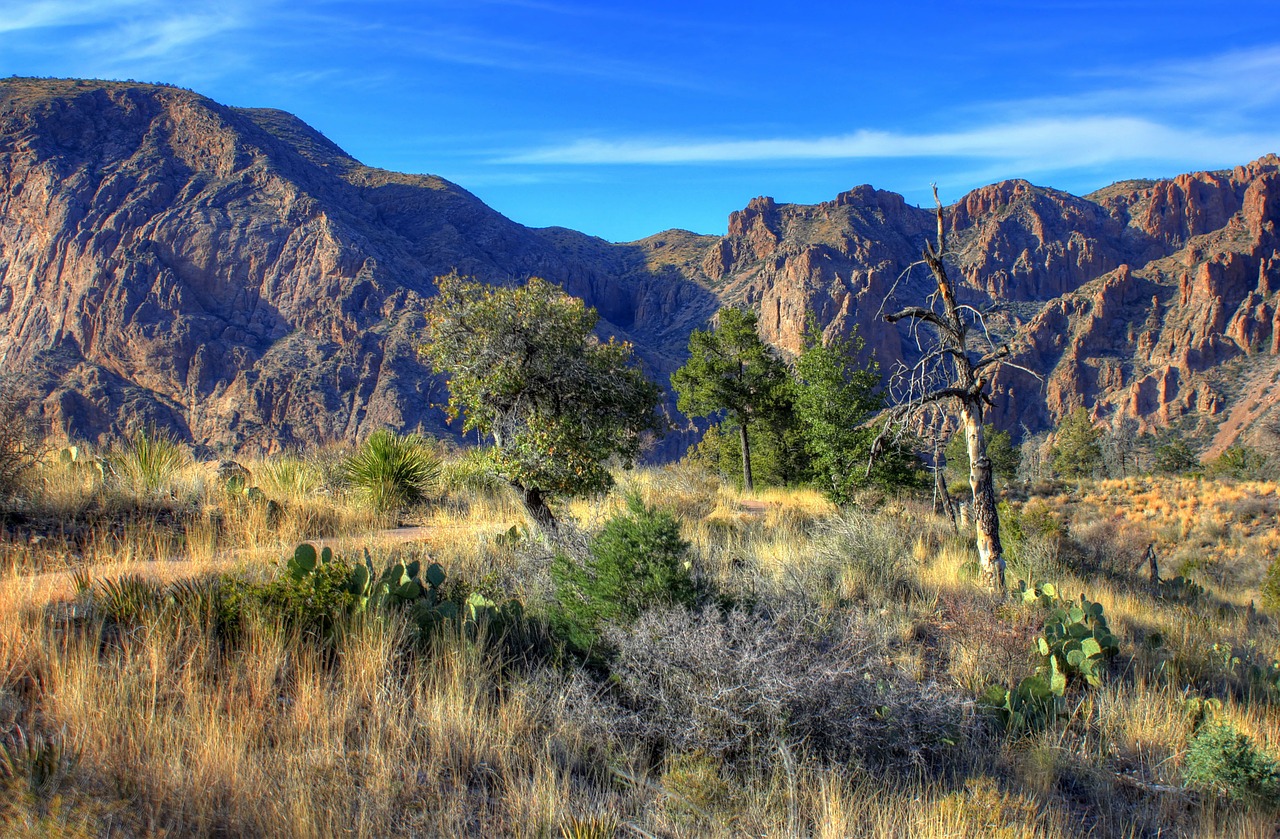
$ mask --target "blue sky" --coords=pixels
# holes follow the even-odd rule
[[[290,3],[271,0],[0,0],[0,75],[114,78],[178,83],[230,105],[275,107],[294,112],[368,165],[446,176],[521,224],[570,226],[617,242],[675,227],[722,235],[728,214],[761,193],[786,202],[817,203],[863,182],[902,193],[913,203],[928,204],[931,181],[949,202],[973,187],[1015,176],[1080,194],[1128,177],[1155,177],[1242,164],[1280,146],[1280,44],[1275,2],[852,2],[580,2],[553,0],[446,0]]]

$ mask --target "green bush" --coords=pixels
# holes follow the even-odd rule
[[[327,639],[332,637],[357,608],[358,596],[351,585],[357,564],[341,557],[335,557],[327,547],[319,557],[311,545],[301,545],[288,563],[285,573],[261,588],[255,595],[264,606],[280,613],[288,624],[304,634],[313,634]]]
[[[1275,808],[1280,805],[1280,765],[1270,756],[1258,749],[1251,739],[1226,723],[1202,724],[1189,745],[1183,771],[1184,781],[1189,786],[1212,790],[1233,800]]]
[[[7,381],[0,379],[0,500],[7,500],[16,494],[36,462],[38,449],[37,438],[30,418],[15,387]]]
[[[1268,566],[1264,580],[1261,587],[1262,603],[1264,608],[1274,613],[1280,611],[1280,558],[1272,560]]]
[[[1266,455],[1246,446],[1236,445],[1228,448],[1218,457],[1208,464],[1205,473],[1208,477],[1242,480],[1265,480],[1270,478],[1271,461]]]
[[[645,506],[639,496],[628,497],[627,511],[612,518],[590,544],[588,557],[581,564],[564,554],[556,555],[551,571],[556,593],[550,616],[553,629],[575,652],[588,653],[598,646],[601,629],[607,624],[629,625],[648,609],[673,605],[692,606],[698,596],[688,561],[689,544],[680,537],[678,521],[668,513]]]
[[[437,486],[441,473],[441,463],[425,439],[417,435],[399,435],[385,429],[372,433],[358,449],[343,462],[343,478],[358,491],[367,503],[379,512],[393,512],[423,501]]]
[[[1160,444],[1155,448],[1152,469],[1153,473],[1176,475],[1186,473],[1196,468],[1199,464],[1198,456],[1188,443],[1180,438],[1176,438]]]
[[[145,429],[137,429],[121,448],[111,452],[106,458],[113,476],[118,482],[138,496],[157,496],[169,492],[175,479],[190,462],[190,456],[186,449],[173,440],[168,434],[152,426]]]

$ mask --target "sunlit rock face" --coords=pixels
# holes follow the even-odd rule
[[[501,216],[461,188],[437,178],[366,168],[305,124],[284,112],[229,108],[183,89],[129,83],[8,79],[0,81],[0,369],[28,383],[54,429],[92,441],[149,421],[211,449],[267,449],[353,439],[381,426],[446,434],[444,386],[417,358],[422,309],[435,277],[453,270],[499,284],[545,276],[598,309],[601,335],[632,341],[647,373],[662,384],[683,360],[689,335],[723,304],[753,307],[766,338],[788,356],[801,348],[809,319],[828,334],[860,333],[885,371],[920,357],[919,335],[884,324],[884,312],[925,301],[934,286],[919,260],[924,242],[937,236],[935,208],[910,206],[898,195],[861,185],[818,205],[789,205],[761,196],[731,215],[723,238],[670,230],[633,243],[613,244],[566,229],[528,229]],[[1082,198],[1015,180],[976,189],[945,209],[949,263],[961,300],[983,310],[992,340],[1011,343],[1014,363],[994,376],[991,420],[1017,432],[1042,430],[1079,404],[1100,420],[1127,414],[1149,429],[1177,425],[1215,437],[1215,446],[1253,439],[1280,422],[1280,258],[1275,229],[1280,210],[1280,161],[1272,155],[1235,170],[1119,183]],[[659,458],[681,455],[691,436],[676,432],[652,453]]]
[[[457,186],[435,177],[403,175],[364,167],[303,123],[282,112],[228,108],[185,90],[151,85],[10,79],[0,82],[0,366],[37,388],[47,419],[69,436],[94,440],[149,421],[210,448],[268,448],[356,438],[381,425],[445,433],[443,386],[417,358],[422,302],[432,293],[434,277],[453,270],[503,284],[539,274],[600,309],[600,333],[632,340],[649,375],[663,381],[680,362],[689,331],[712,315],[716,298],[676,268],[684,252],[714,240],[675,230],[656,241],[617,246],[571,231],[536,231],[511,222]]]

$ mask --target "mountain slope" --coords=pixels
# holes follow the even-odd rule
[[[799,350],[809,314],[830,334],[859,330],[886,370],[915,361],[920,351],[915,334],[883,323],[883,311],[925,300],[933,286],[917,260],[935,225],[933,209],[910,206],[898,195],[861,185],[819,205],[788,205],[761,197],[731,215],[723,238],[672,230],[629,244],[613,244],[566,229],[528,229],[501,216],[461,188],[434,176],[398,174],[364,166],[296,117],[276,110],[231,108],[178,88],[130,83],[0,79],[0,369],[30,381],[50,422],[71,436],[96,439],[151,421],[203,446],[272,448],[329,439],[354,439],[381,425],[445,432],[442,387],[416,357],[422,307],[436,276],[454,270],[500,284],[543,275],[599,309],[602,333],[633,341],[648,375],[663,385],[684,357],[688,335],[724,303],[756,308],[766,337],[787,354]],[[1100,420],[1131,415],[1148,429],[1176,425],[1215,439],[1215,446],[1262,439],[1280,424],[1280,196],[1280,160],[1271,156],[1234,170],[1119,183],[1082,198],[1015,180],[979,188],[947,208],[948,236],[961,299],[984,310],[994,340],[1009,340],[1020,368],[1007,367],[995,378],[992,420],[1013,430],[1041,431],[1081,403]],[[657,456],[681,454],[689,436],[670,437]]]
[[[1280,159],[1270,156],[1229,172],[1182,175],[1170,180],[1120,183],[1083,198],[1013,180],[974,190],[947,209],[948,241],[961,299],[985,310],[994,339],[1011,341],[1015,363],[1040,375],[1041,379],[1007,365],[994,380],[995,405],[990,418],[1002,427],[1037,433],[1082,403],[1100,420],[1129,415],[1150,430],[1176,425],[1215,439],[1218,450],[1236,440],[1259,441],[1279,419],[1280,390],[1271,379],[1280,349],[1280,246],[1275,229],[1280,217]],[[725,299],[757,308],[767,338],[788,352],[799,350],[806,311],[829,331],[845,333],[857,327],[886,369],[916,361],[920,351],[914,334],[886,326],[880,313],[924,301],[933,289],[928,273],[918,262],[924,241],[933,235],[934,211],[907,206],[899,196],[861,186],[817,206],[781,205],[762,197],[730,216],[729,233],[709,251],[702,268]],[[1241,378],[1252,382],[1246,397]]]
[[[93,439],[148,420],[207,446],[279,446],[320,439],[351,439],[381,425],[443,430],[439,386],[415,356],[421,306],[435,276],[455,270],[500,283],[540,274],[582,297],[602,312],[601,332],[635,340],[647,372],[662,381],[678,363],[689,328],[715,310],[715,297],[678,274],[651,269],[645,246],[612,246],[571,231],[534,231],[509,221],[457,186],[435,177],[402,175],[364,167],[298,120],[281,112],[227,108],[183,89],[134,84],[7,80],[0,87],[0,366],[32,376],[51,420],[70,435]]]

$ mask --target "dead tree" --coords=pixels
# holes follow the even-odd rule
[[[935,514],[944,515],[950,522],[953,530],[958,530],[957,514],[949,492],[945,475],[946,466],[940,439],[935,438],[933,442],[933,451],[934,499],[933,506]]]
[[[1005,569],[992,475],[983,428],[983,413],[992,402],[985,391],[992,371],[1009,355],[1008,345],[996,346],[987,332],[982,313],[972,306],[959,304],[943,261],[946,245],[943,210],[935,185],[933,190],[937,211],[937,243],[926,242],[922,261],[930,269],[938,291],[929,297],[926,306],[911,306],[884,317],[891,324],[910,320],[914,330],[926,326],[933,339],[920,341],[922,357],[913,367],[901,369],[898,384],[899,402],[887,411],[888,418],[873,448],[873,459],[887,436],[924,411],[934,407],[955,411],[966,436],[970,465],[970,480],[980,570],[984,583],[994,590],[1005,590]],[[970,352],[969,335],[975,325],[980,328],[987,347],[982,353]]]
[[[933,499],[933,510],[936,515],[946,516],[954,530],[958,531],[957,509],[950,496],[945,474],[946,462],[944,451],[944,442],[948,435],[945,432],[945,419],[939,412],[923,410],[918,416],[919,425],[917,435],[923,447],[932,450]]]

